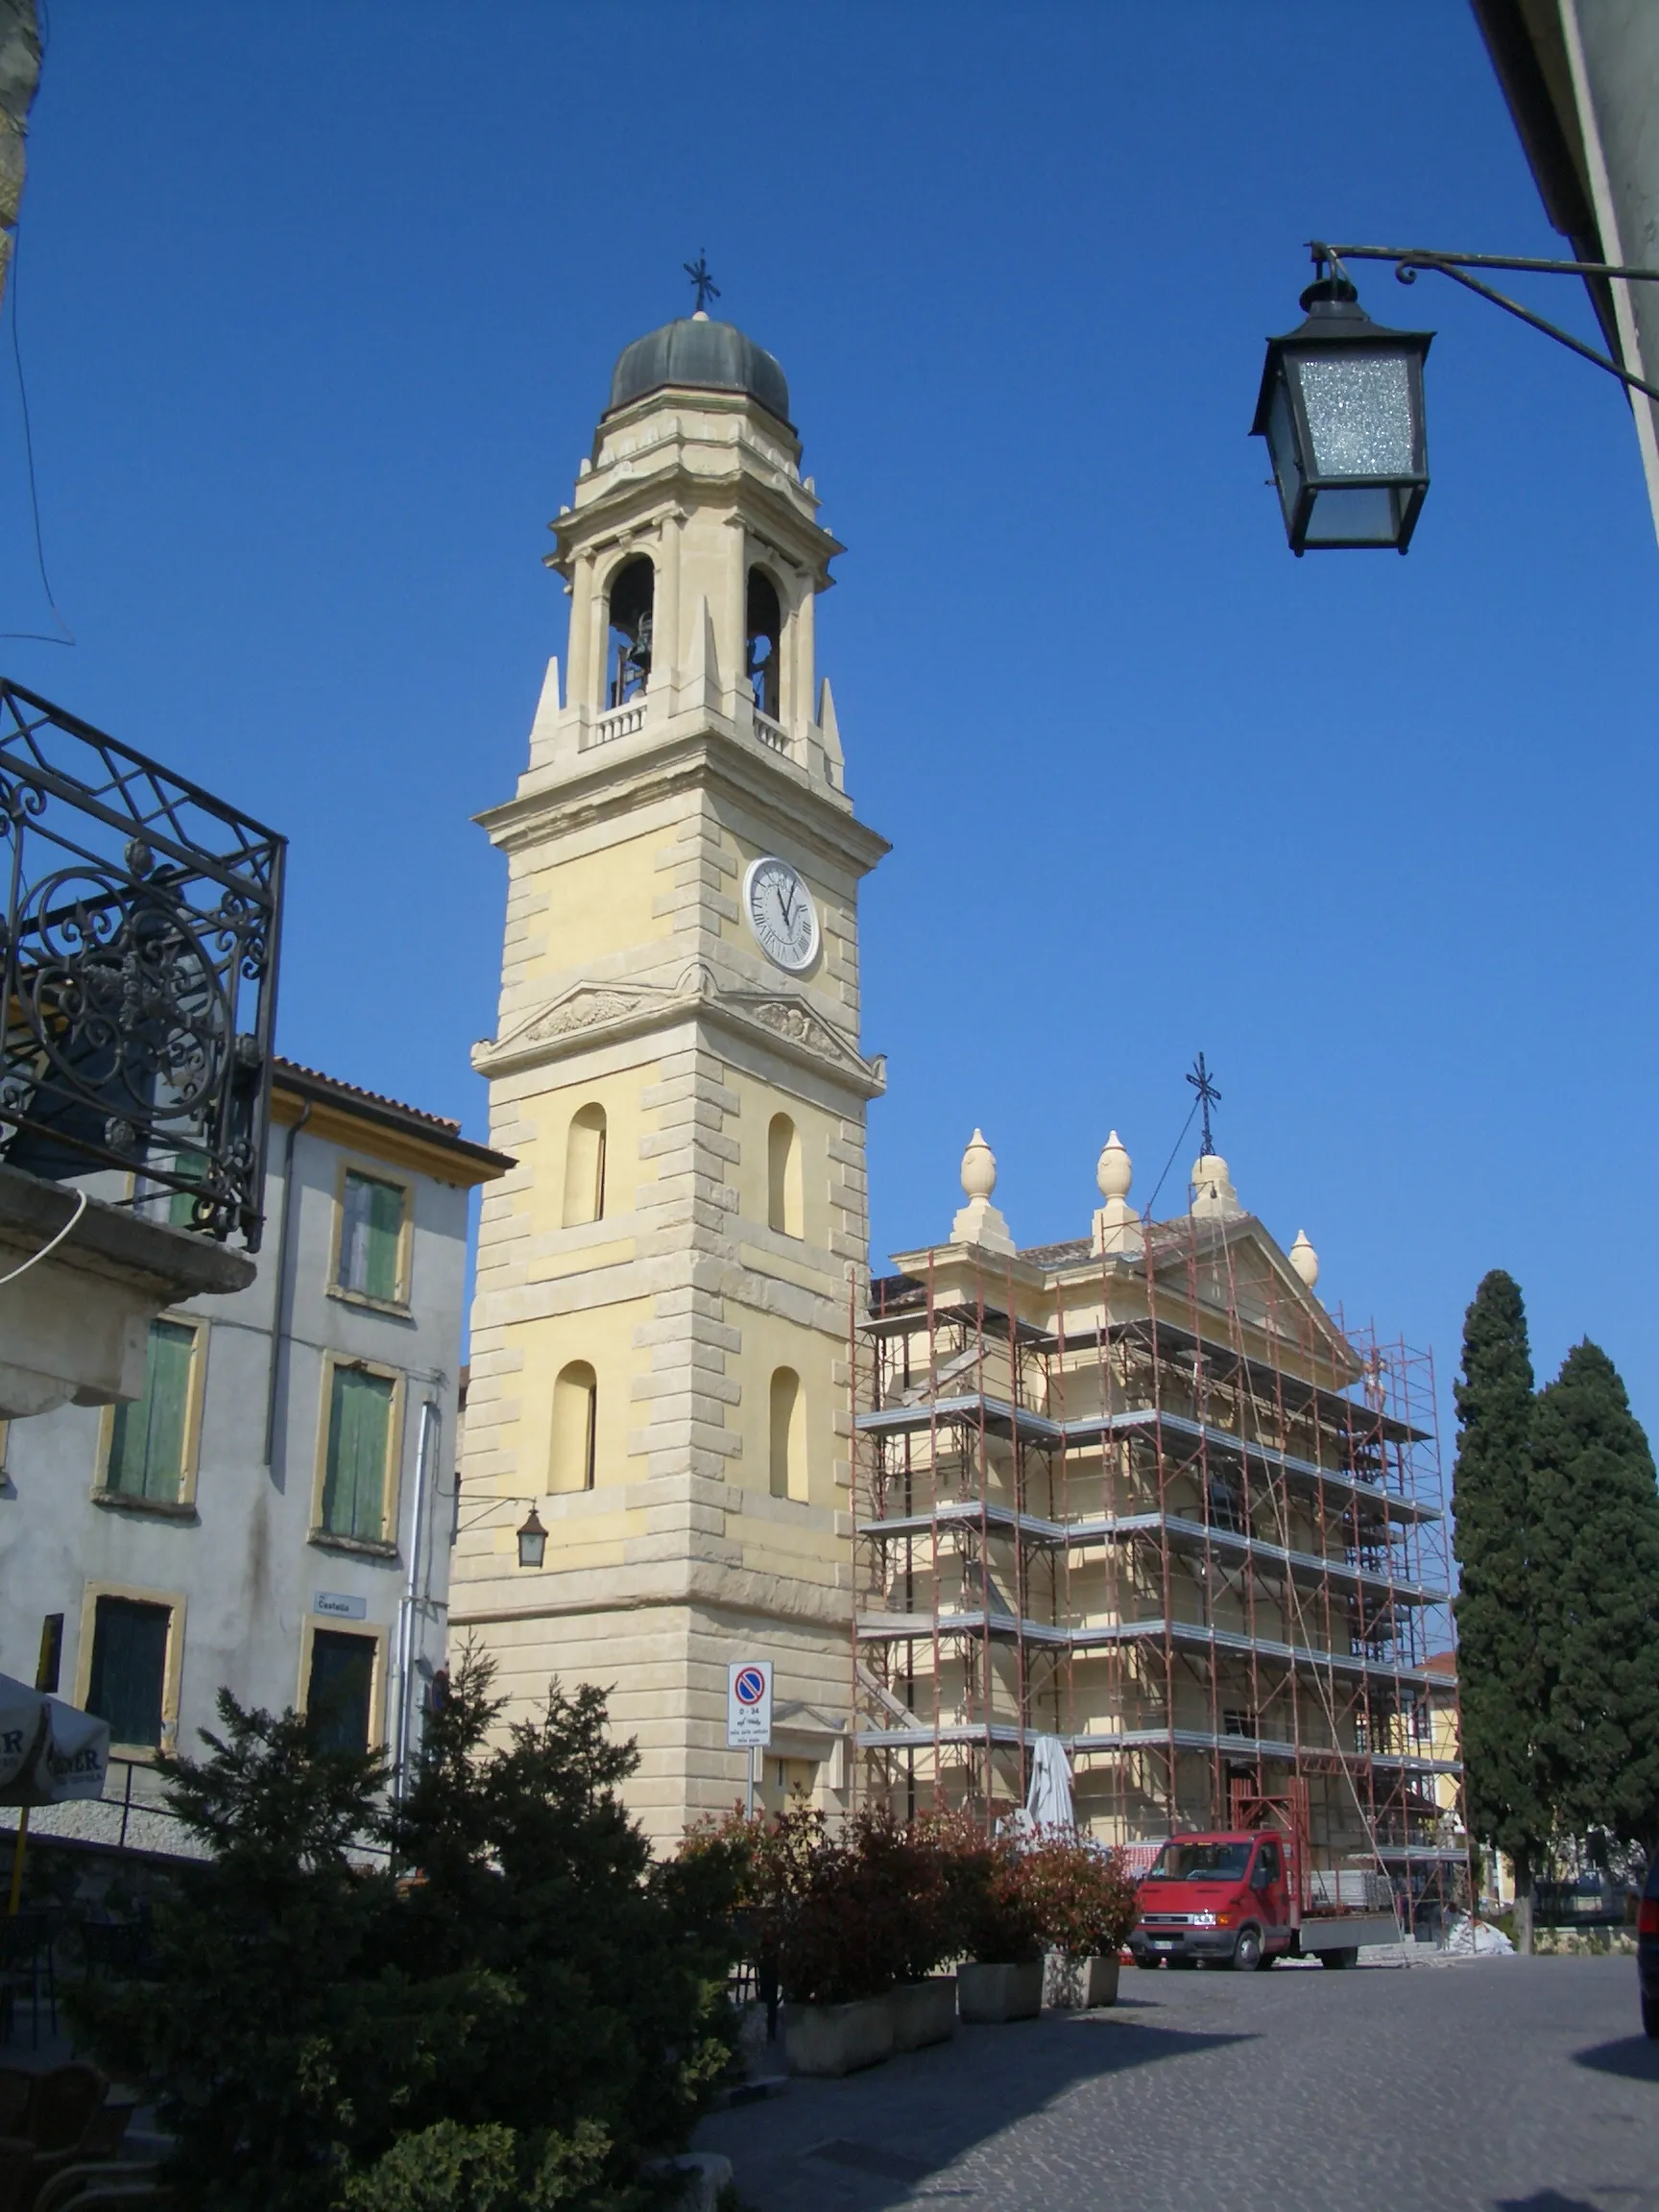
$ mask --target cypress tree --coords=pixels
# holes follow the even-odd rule
[[[1587,1339],[1570,1351],[1558,1377],[1536,1399],[1531,1438],[1533,1510],[1541,1555],[1550,1563],[1538,1625],[1547,1695],[1540,1734],[1557,1829],[1581,1838],[1599,1832],[1611,1841],[1659,1848],[1659,1501],[1653,1458],[1614,1363]]]
[[[1467,1812],[1472,1835],[1509,1855],[1515,1864],[1521,1943],[1528,1948],[1530,1885],[1552,1826],[1543,1792],[1536,1726],[1545,1688],[1538,1639],[1537,1578],[1529,1498],[1529,1439],[1533,1409],[1533,1381],[1522,1292],[1509,1275],[1495,1269],[1482,1279],[1465,1316],[1461,1376],[1455,1390],[1460,1436],[1454,1477],[1455,1552],[1460,1567],[1460,1590],[1455,1600]]]

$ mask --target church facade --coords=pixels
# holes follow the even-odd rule
[[[627,348],[549,558],[571,601],[566,674],[550,664],[517,792],[481,820],[510,866],[498,1028],[473,1056],[489,1082],[493,1139],[519,1163],[484,1202],[451,1635],[487,1647],[517,1713],[539,1706],[550,1677],[606,1686],[613,1723],[642,1755],[629,1801],[660,1846],[743,1793],[747,1754],[725,1747],[727,1667],[740,1658],[774,1662],[774,1730],[760,1794],[846,1802],[853,1707],[849,1334],[867,1284],[865,1113],[884,1075],[859,1044],[858,890],[887,845],[856,817],[830,695],[815,669],[814,607],[839,545],[819,521],[780,365],[733,327],[699,314]]]

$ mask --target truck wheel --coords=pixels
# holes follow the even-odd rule
[[[1323,1963],[1328,1969],[1338,1970],[1357,1967],[1358,1956],[1358,1947],[1349,1946],[1323,1950],[1320,1955]]]
[[[1162,1962],[1157,1954],[1134,1954],[1134,1964],[1141,1970],[1157,1970]]]
[[[1231,1964],[1236,1971],[1253,1972],[1259,1969],[1262,1961],[1262,1940],[1261,1931],[1253,1927],[1246,1927],[1239,1932]]]

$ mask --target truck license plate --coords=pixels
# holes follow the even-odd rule
[[[1176,1947],[1173,1939],[1165,1938],[1153,1940],[1153,1948],[1166,1951],[1171,1950]]]

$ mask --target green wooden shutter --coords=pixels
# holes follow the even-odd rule
[[[373,1542],[384,1540],[386,1470],[393,1388],[392,1380],[345,1365],[333,1369],[323,1510],[324,1527],[328,1532]]]
[[[158,1746],[161,1742],[167,1647],[171,1615],[167,1606],[100,1596],[95,1606],[93,1647],[86,1710],[109,1723],[112,1741],[122,1744]]]
[[[404,1192],[398,1186],[376,1182],[371,1182],[368,1232],[368,1280],[365,1286],[371,1296],[392,1301],[399,1295],[398,1262],[403,1219]]]
[[[175,1227],[189,1229],[194,1225],[195,1193],[191,1191],[175,1191],[170,1194],[168,1214],[169,1224]],[[172,1163],[174,1171],[187,1176],[202,1177],[207,1169],[208,1160],[204,1152],[193,1149],[180,1149]]]
[[[178,1503],[182,1494],[190,1378],[196,1333],[189,1325],[156,1320],[150,1327],[144,1392],[140,1400],[120,1404],[114,1411],[106,1486],[123,1495]]]
[[[398,1264],[406,1196],[401,1187],[352,1172],[347,1172],[341,1243],[340,1280],[343,1286],[390,1303],[399,1297]]]
[[[318,1747],[361,1752],[370,1747],[375,1646],[372,1637],[319,1629],[314,1631],[307,1698],[307,1714]]]

